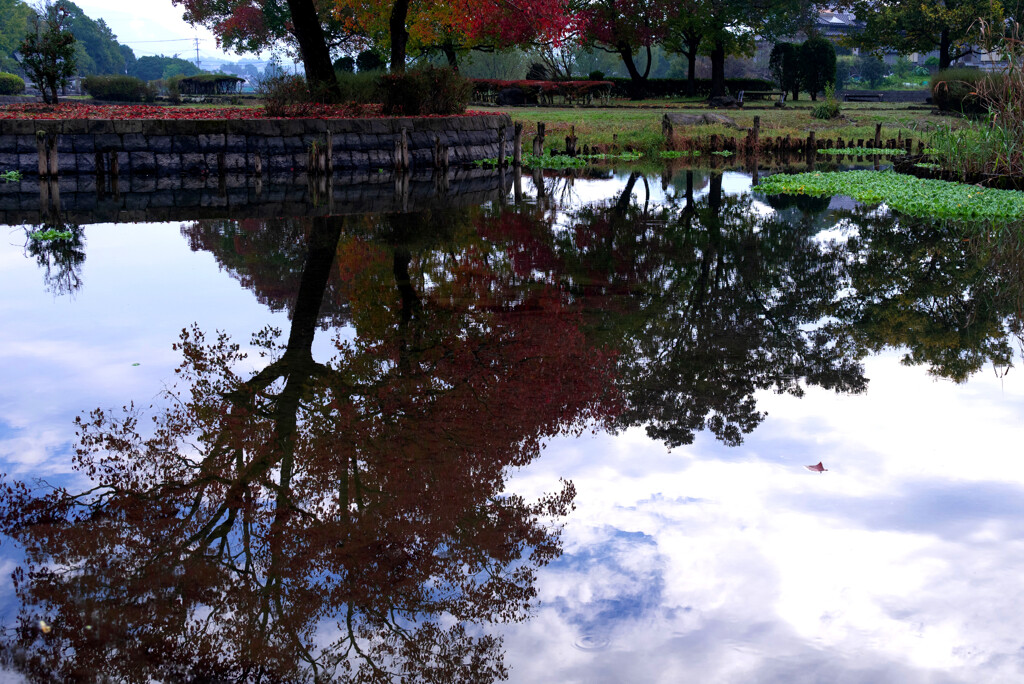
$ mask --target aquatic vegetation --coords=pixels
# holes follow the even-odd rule
[[[899,148],[895,149],[863,147],[849,147],[845,148],[833,148],[819,149],[817,154],[830,155],[863,156],[887,156],[906,155],[906,150]]]
[[[47,229],[33,232],[29,234],[30,239],[37,241],[68,240],[73,239],[73,233],[70,231],[61,231],[53,229]]]
[[[763,179],[755,188],[762,194],[803,194],[815,196],[844,195],[865,203],[884,203],[893,210],[913,216],[950,218],[965,220],[1024,220],[1024,192],[995,189],[931,179],[922,179],[889,171],[850,171],[846,172],[822,172],[791,174],[776,174]]]
[[[664,159],[675,159],[690,156],[696,157],[701,155],[699,150],[663,150],[658,153],[659,158]]]
[[[643,154],[639,152],[633,152],[627,151],[627,152],[612,154],[599,154],[583,155],[584,159],[595,160],[608,160],[631,161],[639,161],[643,156]]]
[[[733,156],[734,153],[728,150],[716,150],[711,152],[711,154],[724,157],[728,157]]]
[[[21,180],[22,176],[20,172],[11,170],[0,174],[0,180],[7,182],[17,182]]]

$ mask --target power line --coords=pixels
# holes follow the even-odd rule
[[[127,45],[132,45],[150,43],[158,43],[181,42],[191,42],[201,40],[197,38],[194,39],[190,38],[184,39],[170,39],[158,40],[136,41],[127,41],[129,42],[118,41],[119,43]],[[202,42],[207,42],[206,39],[202,39]]]

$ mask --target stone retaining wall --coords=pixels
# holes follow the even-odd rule
[[[113,167],[119,175],[216,175],[228,173],[298,173],[306,171],[311,147],[330,143],[333,171],[395,169],[395,147],[405,130],[409,154],[408,161],[410,169],[433,168],[437,142],[447,148],[449,164],[457,167],[482,159],[499,157],[499,136],[504,133],[506,157],[512,158],[513,130],[507,114],[488,115],[424,118],[332,119],[176,120],[0,120],[0,171],[17,170],[24,174],[38,174],[40,139],[55,139],[59,175],[109,173]]]

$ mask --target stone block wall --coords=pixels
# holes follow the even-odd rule
[[[433,168],[437,141],[449,149],[449,165],[462,166],[483,159],[498,157],[500,134],[504,131],[506,156],[511,160],[513,147],[513,128],[507,114],[446,117],[355,119],[150,120],[0,120],[0,171],[15,170],[27,175],[39,173],[39,137],[55,137],[59,174],[109,173],[114,159],[119,175],[219,175],[227,173],[305,173],[311,146],[329,144],[334,172],[390,170],[395,167],[395,145],[405,129],[411,170]]]

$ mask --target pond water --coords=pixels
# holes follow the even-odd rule
[[[0,250],[0,471],[6,472],[0,506],[0,597],[2,681],[161,681],[862,682],[1016,682],[1024,675],[1024,465],[1024,390],[1018,366],[1024,267],[1019,245],[964,226],[901,217],[842,199],[760,198],[744,173],[677,170],[649,177],[626,169],[577,178],[538,175],[463,202],[433,200],[378,214],[184,220],[165,223],[58,225],[71,239],[33,241],[38,226],[4,226]]]

